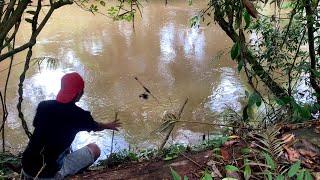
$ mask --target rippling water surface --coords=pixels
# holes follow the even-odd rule
[[[215,116],[221,113],[227,108],[231,108],[237,111],[241,111],[241,103],[243,99],[245,86],[237,72],[235,63],[229,58],[230,41],[220,28],[213,23],[209,27],[189,28],[189,19],[207,4],[195,1],[193,6],[188,6],[184,0],[164,6],[163,2],[154,2],[144,3],[143,18],[137,18],[134,31],[130,22],[116,22],[99,15],[94,16],[81,10],[75,6],[64,7],[56,12],[41,34],[34,49],[34,57],[50,57],[58,60],[57,68],[53,69],[47,68],[44,62],[39,70],[37,65],[32,66],[28,73],[24,88],[24,112],[30,128],[37,104],[41,101],[54,98],[60,87],[60,79],[65,72],[76,71],[83,76],[86,83],[85,93],[78,105],[85,109],[90,110],[97,121],[104,122],[113,121],[115,112],[119,112],[119,117],[124,125],[121,131],[115,133],[115,149],[128,148],[145,148],[158,146],[161,142],[161,135],[149,134],[161,124],[161,118],[165,112],[177,111],[188,96],[189,100],[182,117],[185,120],[212,122],[218,120]],[[14,66],[9,86],[8,101],[9,115],[6,132],[8,146],[14,151],[19,151],[25,147],[27,139],[23,132],[16,110],[18,77],[22,69],[22,64]],[[173,133],[171,142],[186,143],[194,143],[198,141],[204,132],[213,131],[212,127],[192,124],[179,124]],[[90,142],[96,142],[103,150],[102,159],[109,153],[112,132],[107,131],[93,133],[83,132],[78,134],[72,148],[78,148]],[[153,99],[143,100],[138,96],[145,91],[134,79],[135,75],[143,82],[159,100],[160,105]],[[7,64],[1,63],[1,84],[4,84]],[[28,33],[23,31],[19,35],[18,43],[26,40]],[[15,64],[23,61],[24,53],[15,58]],[[224,52],[220,58],[212,58]]]

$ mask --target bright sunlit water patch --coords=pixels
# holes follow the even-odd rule
[[[65,55],[63,59],[70,64],[71,64],[75,67],[77,67],[82,66],[81,62],[80,62],[75,54],[75,52],[71,49],[67,49],[65,53],[64,53]]]
[[[131,36],[132,38],[133,32],[132,23],[124,22],[120,21],[118,25],[118,31],[119,31],[121,36],[125,38],[127,46],[130,46],[131,40]]]
[[[200,61],[204,59],[205,51],[205,46],[206,42],[205,39],[204,32],[202,29],[196,28],[189,28],[182,32],[183,34],[182,36],[184,40],[183,44],[184,52],[186,57],[195,57],[195,60]]]
[[[187,129],[180,129],[177,131],[177,135],[176,137],[173,141],[174,144],[182,144],[186,145],[199,143],[200,139],[201,140],[203,133],[195,132],[191,131]]]
[[[170,71],[169,67],[168,69],[168,65],[167,63],[163,63],[163,60],[160,60],[160,61],[158,65],[158,71],[166,82],[170,89],[174,85],[175,79],[171,72]],[[165,57],[160,57],[160,59],[164,58]]]
[[[158,67],[158,71],[161,75],[166,81],[170,88],[174,84],[175,80],[175,79],[170,71],[169,64],[174,62],[176,57],[175,40],[176,31],[175,27],[173,23],[168,23],[168,24],[161,28],[159,37],[160,39],[160,54]]]
[[[315,102],[316,102],[316,97],[313,95],[314,91],[308,84],[309,82],[309,74],[301,74],[299,78],[296,83],[296,91],[294,95],[295,100],[301,103],[306,104],[311,104]]]
[[[36,91],[37,95],[41,95],[42,96],[44,100],[52,99],[56,99],[55,98],[60,89],[62,76],[65,74],[61,69],[52,70],[48,69],[41,69],[39,73],[36,74],[26,81],[31,81],[25,83],[26,85],[26,93],[27,93],[33,93],[27,96],[35,103],[39,103],[38,100],[37,96],[34,95],[34,89],[38,89]],[[32,98],[34,97],[35,99]]]
[[[160,45],[161,57],[162,55],[161,60],[168,63],[174,61],[175,57],[176,57],[175,42],[175,38],[176,30],[173,23],[169,23],[160,30]]]
[[[112,132],[109,130],[103,130],[105,131],[95,132],[90,132],[82,131],[77,134],[71,146],[72,146],[72,150],[74,151],[83,147],[87,145],[87,144],[94,143],[98,145],[98,146],[101,150],[101,154],[99,158],[98,158],[96,162],[100,160],[106,159],[110,154],[111,150],[112,136]],[[113,143],[113,147],[112,151],[113,153],[121,151],[123,149],[128,149],[128,144],[124,138],[119,132],[115,132]]]
[[[46,100],[51,100],[55,99],[61,87],[61,79],[66,73],[76,72],[69,69],[65,69],[63,70],[59,68],[55,69],[48,69],[44,68],[39,70],[41,71],[30,78],[26,80],[24,93],[27,98],[27,100],[33,102],[31,103],[37,104],[41,101]],[[87,101],[86,101],[88,98],[86,92],[78,103],[76,104],[84,109],[88,109]],[[77,72],[81,74],[82,72],[78,71]]]
[[[87,39],[83,41],[83,45],[86,51],[91,54],[95,56],[101,54],[103,50],[104,46],[103,42],[101,41],[103,40],[98,37],[93,35],[91,36]]]
[[[211,99],[208,103],[208,104],[212,112],[222,112],[227,109],[230,108],[237,112],[241,110],[242,106],[240,100],[243,96],[245,98],[244,87],[241,83],[239,76],[237,76],[235,71],[234,69],[225,67],[226,68],[221,68],[221,77],[220,84],[212,90],[212,94],[209,98]]]

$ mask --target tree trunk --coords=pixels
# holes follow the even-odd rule
[[[244,56],[248,61],[254,71],[257,75],[262,81],[277,98],[280,98],[288,95],[284,88],[282,88],[279,84],[275,82],[263,68],[256,58],[251,55],[248,50],[246,46],[245,48],[246,48],[244,52],[247,52]],[[224,18],[223,14],[220,10],[221,8],[218,4],[218,2],[215,2],[214,5],[215,6],[214,17],[215,21],[217,21],[220,26],[232,40],[234,42],[238,42],[239,40],[239,36],[235,31],[232,25],[229,24]]]
[[[310,70],[311,68],[310,75],[310,82],[312,87],[315,91],[317,94],[317,103],[320,104],[320,87],[317,81],[317,78],[315,74],[317,71],[316,63],[315,48],[314,43],[315,45],[314,30],[314,20],[312,7],[311,2],[311,0],[306,0],[305,9],[306,9],[307,23],[308,42],[309,49],[310,65]]]

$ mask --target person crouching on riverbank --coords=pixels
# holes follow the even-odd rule
[[[72,72],[64,75],[61,80],[61,88],[55,100],[49,100],[40,102],[33,122],[34,130],[33,134],[22,156],[22,179],[47,178],[62,179],[66,176],[73,175],[94,163],[94,162],[100,155],[100,149],[96,144],[92,143],[80,149],[70,153],[70,146],[76,135],[79,131],[98,131],[106,129],[114,130],[118,131],[118,128],[121,126],[118,120],[108,123],[99,123],[94,120],[90,113],[77,106],[75,103],[79,101],[83,94],[84,90],[84,82],[81,76],[77,72]]]

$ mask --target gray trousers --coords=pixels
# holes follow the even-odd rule
[[[21,174],[21,179],[24,180],[30,180],[34,179],[45,180],[55,180],[64,179],[64,177],[75,174],[81,170],[89,166],[94,163],[94,156],[93,154],[87,146],[84,146],[84,147],[62,157],[62,165],[60,170],[56,173],[55,177],[49,178],[41,178],[33,177],[24,172],[23,168]],[[40,173],[41,172],[37,173],[40,174]]]

